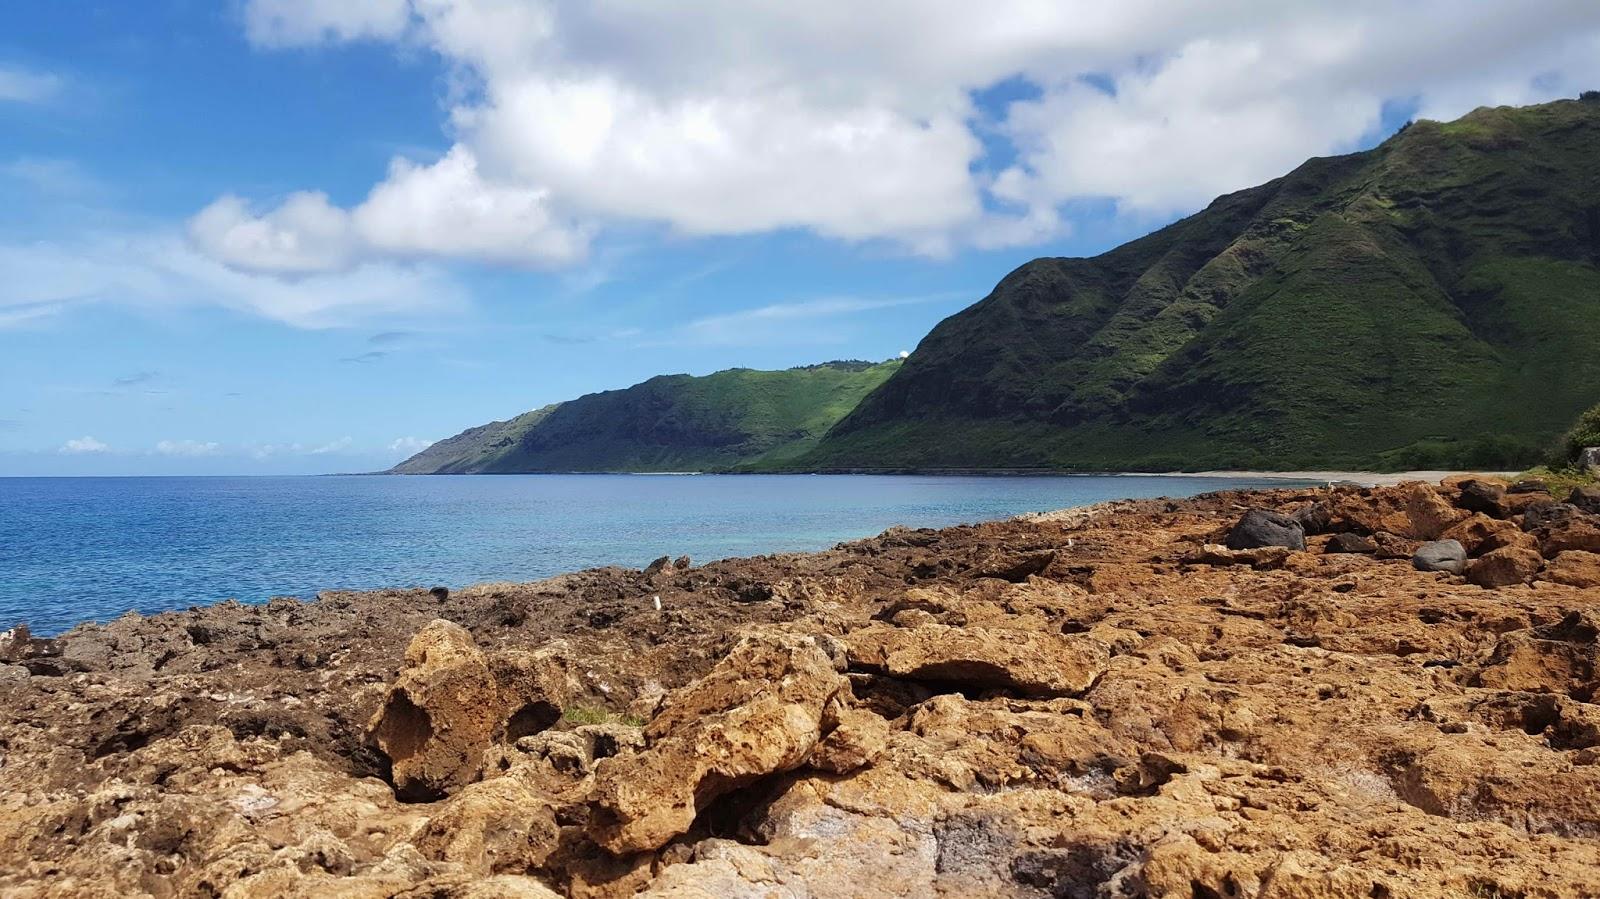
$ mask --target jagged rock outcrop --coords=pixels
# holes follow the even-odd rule
[[[1591,895],[1600,857],[1600,553],[1565,547],[1598,523],[1582,505],[1507,489],[1497,509],[1460,481],[1382,489],[1288,490],[1133,503],[936,531],[899,531],[813,555],[584,572],[537,584],[325,596],[315,603],[233,604],[78,629],[26,652],[38,669],[0,682],[0,894],[21,897],[582,897],[993,897],[1127,899],[1523,896],[1556,899]],[[1216,543],[1253,507],[1302,522],[1307,548],[1228,549]],[[1414,570],[1409,559],[1427,533],[1462,541],[1467,576]],[[1008,560],[1045,560],[1015,581],[994,575]],[[1352,535],[1375,552],[1329,552]]]

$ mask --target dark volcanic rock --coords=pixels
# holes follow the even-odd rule
[[[1533,531],[1558,525],[1572,519],[1579,514],[1579,508],[1572,504],[1551,502],[1532,506],[1525,511],[1522,526],[1525,531]]]
[[[1228,534],[1225,543],[1229,549],[1250,549],[1271,546],[1279,546],[1297,550],[1305,549],[1305,530],[1300,522],[1284,514],[1264,509],[1252,509],[1246,513]]]
[[[1504,517],[1506,511],[1504,503],[1506,492],[1505,488],[1497,484],[1478,480],[1468,480],[1460,484],[1460,494],[1456,505],[1470,511],[1481,512],[1496,518]]]
[[[1534,478],[1525,478],[1512,483],[1507,489],[1507,494],[1521,494],[1548,493],[1548,483],[1542,479]]]
[[[1600,486],[1587,486],[1575,488],[1567,498],[1567,503],[1576,507],[1587,513],[1600,514]]]
[[[1335,535],[1329,539],[1325,549],[1326,553],[1343,553],[1370,554],[1376,552],[1377,546],[1373,541],[1361,535],[1347,532]]]

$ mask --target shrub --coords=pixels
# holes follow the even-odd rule
[[[1571,462],[1575,461],[1584,448],[1600,446],[1600,405],[1596,405],[1580,415],[1572,429],[1568,433],[1565,439],[1566,461]]]
[[[1578,98],[1580,102],[1593,103],[1600,103],[1600,91],[1594,90],[1582,91]]]

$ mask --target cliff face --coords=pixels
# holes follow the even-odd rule
[[[808,450],[836,422],[899,367],[898,360],[881,363],[836,362],[779,371],[732,369],[701,377],[685,375],[660,376],[626,389],[593,394],[471,429],[428,448],[392,469],[395,474],[430,474],[603,471],[684,471],[728,468],[755,462],[778,463]]]
[[[55,641],[0,635],[0,891],[9,896],[459,897],[958,896],[1288,899],[1337,896],[1587,896],[1600,865],[1600,679],[1600,491],[1577,491],[1570,504],[1484,482],[1365,490],[1282,491],[1132,503],[941,531],[902,529],[820,554],[583,572],[536,584],[325,595],[313,603],[233,604],[78,628]],[[1435,537],[1460,541],[1465,577],[1415,568],[1411,553]],[[1267,537],[1307,548],[1256,547]]]
[[[1050,467],[1093,469],[1517,467],[1541,458],[1573,416],[1600,397],[1600,135],[1600,102],[1565,101],[1532,107],[1481,109],[1453,123],[1418,121],[1370,152],[1309,161],[1283,178],[1221,198],[1196,215],[1093,259],[1039,259],[1008,275],[987,298],[938,325],[890,380],[847,416],[800,465],[813,468]]]

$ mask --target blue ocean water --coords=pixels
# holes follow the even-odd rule
[[[448,585],[504,580],[526,581],[587,567],[614,564],[642,566],[658,556],[688,554],[697,561],[774,552],[816,550],[896,526],[944,526],[1129,497],[1178,496],[1266,482],[1197,478],[1148,477],[726,476],[532,475],[478,477],[0,478],[0,629],[25,620],[39,633],[54,633],[86,620],[109,620],[131,609],[151,613],[233,598],[253,602],[284,595],[310,597],[323,589]]]

